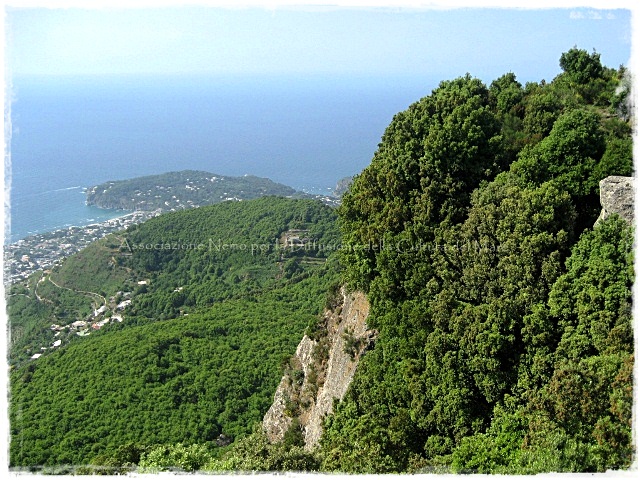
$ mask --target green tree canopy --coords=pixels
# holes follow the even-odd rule
[[[348,276],[352,284],[368,290],[372,280],[381,272],[392,274],[396,262],[395,258],[387,259],[386,265],[376,263],[376,255],[382,248],[382,240],[394,242],[396,235],[404,235],[403,241],[431,240],[433,229],[441,222],[458,222],[463,219],[471,191],[483,180],[487,179],[500,170],[500,126],[491,110],[488,90],[480,81],[468,75],[452,81],[443,82],[431,94],[395,116],[385,133],[370,166],[356,177],[339,210],[344,243],[354,248],[347,249],[343,259],[345,265],[349,265]]]
[[[590,54],[585,50],[574,47],[561,55],[559,64],[565,74],[569,76],[570,80],[578,84],[583,85],[591,81],[602,78],[604,69],[600,61],[600,55],[594,51]]]
[[[342,257],[349,282],[367,291],[372,306],[368,324],[380,331],[374,348],[363,358],[348,394],[328,419],[321,443],[324,469],[366,472],[414,471],[446,464],[458,471],[505,473],[550,471],[593,471],[630,464],[631,337],[629,312],[631,289],[629,231],[614,219],[592,228],[599,210],[598,182],[607,175],[631,173],[631,137],[626,118],[614,104],[621,75],[600,65],[599,55],[573,49],[560,58],[564,72],[549,83],[520,85],[511,72],[494,81],[488,90],[470,77],[443,83],[429,95],[394,117],[370,166],[356,179],[339,212],[345,244],[375,244],[376,248],[347,251]]]

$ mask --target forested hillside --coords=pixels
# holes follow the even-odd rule
[[[374,350],[362,360],[351,390],[327,423],[320,454],[323,469],[365,472],[412,471],[444,467],[460,472],[531,473],[542,471],[598,471],[629,466],[632,458],[631,425],[633,338],[631,321],[632,227],[615,216],[593,227],[599,212],[598,181],[607,176],[632,174],[631,128],[625,104],[625,71],[602,67],[598,54],[573,48],[560,57],[563,73],[549,83],[522,85],[509,73],[486,86],[470,76],[446,82],[393,119],[370,166],[355,179],[339,210],[344,241],[352,245],[375,244],[380,249],[345,249],[342,261],[350,284],[367,292],[373,308],[367,323],[381,331]]]
[[[598,184],[605,176],[633,174],[630,110],[625,100],[630,88],[624,67],[616,70],[602,66],[599,55],[575,48],[560,56],[561,74],[550,82],[520,84],[511,72],[486,85],[469,75],[442,83],[432,93],[393,117],[369,166],[354,179],[338,210],[342,234],[341,262],[348,287],[365,291],[371,304],[367,325],[379,332],[374,348],[363,356],[350,389],[325,422],[320,447],[296,465],[326,471],[370,473],[401,472],[517,473],[602,471],[629,467],[634,457],[631,427],[633,348],[631,290],[633,279],[632,227],[615,214],[594,226],[600,212]],[[281,469],[290,461],[278,444],[266,448],[264,434],[257,431],[210,468]],[[296,445],[291,436],[282,445]]]
[[[32,292],[9,296],[12,336],[11,361],[11,466],[104,465],[116,452],[137,451],[159,444],[200,444],[211,449],[250,432],[267,410],[283,370],[280,364],[290,356],[307,325],[314,322],[324,305],[326,291],[337,279],[337,268],[321,245],[334,245],[338,238],[334,210],[315,201],[267,198],[246,202],[233,202],[157,217],[119,236],[110,237],[67,260],[40,282],[34,279]],[[104,315],[94,316],[95,298],[81,293],[93,291],[97,296],[130,298],[131,303],[122,310],[103,313],[114,317],[99,329],[94,329]],[[87,320],[86,330],[70,328],[73,322]],[[285,244],[295,231],[301,242]],[[52,323],[60,325],[57,337],[49,327]],[[29,359],[32,352],[43,352],[39,359]],[[57,338],[62,345],[50,346]]]
[[[489,473],[590,472],[629,468],[635,455],[631,421],[634,358],[632,321],[633,227],[616,214],[599,221],[599,181],[610,175],[633,175],[630,88],[627,70],[604,67],[597,53],[574,48],[560,55],[561,74],[550,81],[522,84],[509,72],[487,85],[470,75],[447,81],[392,119],[369,165],[349,185],[336,212],[316,202],[266,198],[163,215],[95,245],[11,292],[11,466],[91,464],[82,471],[156,471],[177,468],[189,471],[303,470],[370,473],[407,472]],[[318,314],[339,284],[366,293],[370,306],[366,327],[376,330],[375,340],[362,356],[349,390],[325,420],[319,448],[307,450],[294,417],[282,443],[270,444],[258,423],[268,408],[277,384],[304,332],[318,334]],[[83,337],[64,329],[62,345],[31,359],[42,343],[54,341],[47,327],[89,317],[101,301],[87,291],[114,303],[131,299],[119,320]],[[303,385],[303,370],[288,376]]]

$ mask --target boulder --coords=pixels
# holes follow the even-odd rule
[[[630,223],[632,223],[634,218],[634,204],[635,180],[633,177],[619,176],[609,176],[600,181],[599,185],[600,189],[600,201],[602,208],[600,215],[597,220],[596,224],[614,214],[617,214]]]

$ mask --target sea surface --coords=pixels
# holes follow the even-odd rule
[[[222,175],[256,174],[310,193],[330,193],[339,178],[356,174],[369,164],[385,129],[395,114],[431,92],[437,82],[419,78],[323,77],[150,77],[52,77],[17,77],[9,87],[12,96],[10,161],[6,168],[6,183],[10,188],[9,230],[4,243],[10,243],[26,236],[74,225],[81,226],[115,217],[123,213],[85,206],[84,189],[101,182],[187,169],[203,170]]]

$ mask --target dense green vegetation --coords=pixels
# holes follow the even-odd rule
[[[11,466],[93,464],[115,472],[137,467],[140,471],[311,470],[372,473],[395,472],[535,473],[553,471],[593,472],[629,467],[634,456],[631,427],[633,352],[631,289],[633,281],[633,228],[616,214],[594,225],[599,213],[598,182],[608,175],[632,175],[631,124],[626,71],[603,67],[598,54],[574,48],[560,56],[561,74],[551,81],[521,85],[511,72],[486,85],[469,75],[442,83],[429,95],[393,117],[370,164],[347,189],[337,213],[317,202],[271,198],[224,204],[161,216],[90,247],[49,274],[39,274],[11,292]],[[319,449],[304,451],[300,431],[292,427],[281,444],[270,445],[259,426],[285,365],[307,325],[318,327],[316,317],[340,275],[350,288],[366,291],[372,308],[367,323],[379,332],[374,346],[364,355],[347,395],[326,421]],[[83,339],[72,334],[61,347],[34,361],[27,360],[56,318],[61,324],[90,314],[85,291],[119,300],[129,291],[132,299],[122,323],[113,323]],[[237,439],[230,447],[220,447],[221,434]],[[339,255],[331,254],[340,241]]]
[[[77,341],[18,370],[12,375],[12,460],[14,465],[84,464],[128,442],[159,444],[176,442],[213,444],[221,432],[233,438],[248,433],[254,423],[260,420],[272,402],[272,395],[281,375],[280,365],[283,354],[292,353],[303,330],[313,316],[313,311],[293,301],[285,304],[269,293],[256,300],[233,300],[218,304],[205,313],[139,326],[130,326]],[[321,289],[311,281],[305,280],[299,286],[280,289],[278,295],[296,295],[298,289],[316,289],[316,295],[321,295]]]
[[[459,472],[532,473],[543,471],[599,471],[630,466],[633,339],[631,328],[632,228],[615,216],[592,228],[599,212],[598,181],[609,175],[628,175],[632,172],[630,127],[619,89],[624,72],[602,67],[597,54],[574,49],[561,56],[562,73],[550,83],[520,85],[510,73],[493,82],[488,88],[469,76],[441,84],[434,92],[394,118],[370,166],[355,179],[339,210],[344,239],[354,248],[344,251],[343,260],[351,286],[367,290],[373,309],[368,323],[381,331],[374,350],[363,359],[347,397],[327,421],[320,454],[323,469],[360,472],[421,471],[445,466]]]
[[[247,202],[233,202],[157,217],[120,235],[107,238],[66,261],[49,276],[62,288],[42,283],[38,289],[42,302],[34,296],[11,295],[9,305],[15,341],[11,351],[11,466],[109,464],[129,445],[143,445],[150,452],[162,445],[199,445],[216,450],[220,433],[232,439],[248,434],[267,410],[282,373],[281,362],[293,352],[308,323],[313,323],[324,305],[325,293],[336,280],[338,268],[325,247],[334,244],[338,237],[334,210],[315,201],[282,199],[270,197]],[[37,344],[38,338],[49,336],[46,346],[55,338],[49,328],[54,321],[62,325],[85,316],[90,299],[77,292],[90,290],[108,297],[132,289],[132,304],[123,311],[124,321],[111,323],[83,338],[71,333],[62,337],[64,344],[31,361],[24,346]],[[281,244],[283,233],[296,230],[307,243],[292,247]],[[60,307],[66,307],[66,317],[61,314]]]

